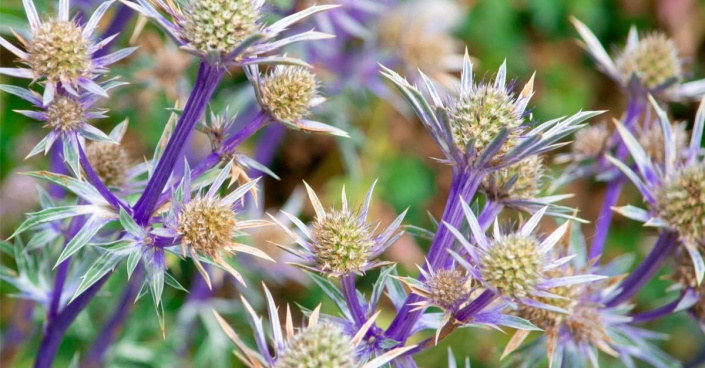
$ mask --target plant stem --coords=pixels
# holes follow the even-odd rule
[[[143,279],[143,269],[139,266],[134,272],[124,291],[119,303],[113,314],[99,333],[89,351],[85,354],[86,358],[81,362],[80,367],[85,368],[101,367],[106,353],[111,344],[117,337],[120,329],[126,320],[131,310],[138,292],[139,292]]]
[[[668,315],[676,311],[688,291],[686,289],[681,295],[681,296],[672,302],[658,308],[648,311],[632,315],[632,319],[633,318],[631,322],[635,324],[640,323],[644,323],[652,321]]]
[[[612,208],[616,205],[622,191],[624,184],[624,178],[622,174],[619,174],[608,183],[605,198],[602,205],[601,210],[596,222],[596,230],[589,252],[589,259],[599,262],[602,255],[609,230],[612,222],[613,216]],[[624,125],[631,130],[633,130],[633,125],[638,122],[638,118],[642,115],[645,105],[644,96],[631,96],[628,101],[627,110],[624,119]],[[629,151],[620,136],[615,132],[611,138],[617,142],[616,158],[623,162],[628,159]]]
[[[434,237],[427,256],[428,263],[435,269],[439,264],[443,264],[448,256],[447,250],[453,246],[455,239],[453,235],[442,222],[446,222],[456,228],[460,228],[465,220],[460,199],[461,196],[466,202],[470,202],[474,196],[485,175],[483,171],[459,170],[454,172],[453,180],[441,223]],[[421,300],[421,296],[411,293],[389,327],[386,332],[386,336],[401,343],[407,339],[414,326],[423,313],[422,309],[411,310],[418,307],[411,305]]]
[[[660,235],[654,247],[650,253],[632,273],[621,282],[619,293],[606,303],[606,307],[613,307],[629,299],[637,293],[654,275],[668,256],[670,256],[673,250],[678,243],[678,234],[670,231],[663,231]]]
[[[194,87],[176,126],[175,130],[170,138],[153,174],[148,181],[146,189],[137,202],[134,209],[134,217],[138,224],[146,225],[149,221],[157,203],[160,195],[170,177],[176,163],[182,156],[182,152],[187,140],[203,113],[225,71],[223,68],[209,64],[205,62],[201,62]]]
[[[34,364],[34,368],[50,368],[55,357],[60,344],[68,328],[95,295],[113,272],[109,272],[70,303],[57,315],[52,324],[48,324],[44,331],[37,356]]]
[[[352,316],[358,327],[362,326],[366,321],[366,317],[359,300],[355,286],[355,274],[349,273],[342,276],[341,281],[341,288],[347,303],[349,309],[350,309]]]
[[[128,205],[122,202],[110,191],[97,174],[93,168],[86,155],[82,146],[78,145],[80,163],[89,181],[97,190],[106,201],[117,210],[123,208],[129,213],[131,210]]]

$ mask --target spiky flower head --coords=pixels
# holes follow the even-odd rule
[[[302,62],[290,58],[275,56],[263,56],[291,43],[329,38],[326,34],[312,31],[304,33],[291,35],[283,39],[275,41],[277,37],[295,23],[314,14],[337,7],[337,5],[329,5],[313,6],[300,12],[289,15],[269,26],[261,25],[260,20],[265,17],[262,11],[264,0],[183,0],[178,3],[171,1],[151,1],[125,2],[126,5],[150,18],[182,45],[182,49],[197,56],[214,65],[247,65],[260,62],[277,63],[284,62],[301,64]],[[166,18],[160,11],[166,12]]]
[[[277,360],[275,364],[275,368],[355,368],[354,351],[352,346],[350,337],[345,334],[340,327],[332,324],[323,322],[311,327],[301,329],[286,345],[281,355]]]
[[[559,325],[565,318],[566,314],[543,308],[539,308],[528,305],[520,305],[517,311],[518,316],[530,321],[539,328],[546,330]],[[550,294],[557,296],[552,298],[546,297],[536,297],[537,301],[543,304],[550,304],[569,312],[575,307],[580,288],[572,286],[561,286],[552,288],[547,290]],[[552,278],[564,277],[573,273],[568,270],[560,267],[546,271],[546,276]]]
[[[650,90],[656,89],[670,84],[679,82],[682,76],[682,63],[679,57],[677,48],[674,42],[664,34],[659,32],[653,32],[639,39],[637,43],[629,45],[624,51],[615,61],[617,67],[621,72],[624,83],[628,83],[630,78],[634,75],[639,78],[642,85]]]
[[[663,162],[654,162],[630,131],[619,122],[615,121],[618,131],[635,161],[637,170],[632,169],[617,159],[607,155],[608,160],[633,181],[643,196],[649,208],[648,211],[632,206],[617,207],[613,209],[625,216],[652,226],[663,228],[678,233],[681,242],[692,258],[696,277],[699,285],[705,277],[705,265],[702,248],[705,244],[705,172],[705,164],[702,160],[701,142],[705,125],[705,98],[700,104],[689,145],[678,152],[673,127],[666,113],[654,98],[650,98],[652,106],[656,112],[662,133],[664,158]]]
[[[170,209],[164,220],[166,228],[161,231],[163,236],[168,235],[176,239],[174,245],[181,245],[182,256],[189,254],[194,261],[198,269],[210,287],[210,277],[201,264],[199,257],[208,257],[242,283],[245,283],[238,271],[232,268],[222,256],[236,252],[244,252],[273,262],[274,260],[259,249],[236,242],[234,238],[245,235],[242,230],[254,227],[268,225],[266,221],[256,220],[238,220],[236,214],[237,202],[244,200],[243,196],[254,189],[258,179],[243,184],[224,197],[220,197],[219,193],[224,182],[230,177],[233,165],[232,160],[220,171],[206,193],[200,193],[192,198],[191,171],[187,164],[184,176],[177,190],[172,192],[171,205]]]
[[[679,57],[679,53],[673,41],[663,34],[658,32],[647,34],[640,38],[638,30],[634,26],[630,29],[625,48],[613,59],[588,27],[573,17],[571,20],[582,38],[584,48],[597,63],[599,68],[623,88],[633,93],[637,92],[641,94],[652,93],[665,100],[699,99],[705,92],[705,86],[701,80],[686,83],[682,83],[684,76],[683,63]],[[631,83],[632,79],[638,81],[637,86]]]
[[[452,251],[450,252],[457,262],[465,268],[473,278],[511,304],[519,303],[564,313],[565,309],[539,301],[536,297],[544,297],[553,288],[591,282],[605,277],[595,275],[581,275],[561,276],[551,275],[548,271],[566,263],[571,257],[558,258],[552,249],[565,234],[570,221],[566,222],[543,240],[533,233],[548,207],[538,210],[518,231],[502,234],[496,221],[492,239],[488,239],[473,212],[464,200],[460,198],[462,206],[476,245],[472,245],[458,230],[448,224],[444,223],[455,236],[467,252],[469,258],[467,259]]]
[[[84,113],[84,107],[78,99],[68,95],[61,94],[54,99],[47,107],[46,112],[46,127],[59,132],[64,133],[76,130],[86,119]]]
[[[95,142],[86,146],[86,156],[101,180],[108,186],[121,187],[125,182],[129,166],[129,157],[125,149],[118,144],[103,142]]]
[[[376,235],[374,233],[375,225],[367,224],[367,216],[374,186],[373,184],[360,211],[354,211],[349,207],[344,188],[342,194],[342,206],[340,210],[333,209],[326,211],[314,191],[306,184],[307,190],[316,215],[312,224],[308,227],[292,215],[282,211],[297,227],[305,235],[305,239],[295,233],[273,216],[269,216],[288,233],[293,240],[304,248],[303,252],[289,250],[294,254],[311,264],[297,264],[303,268],[313,270],[334,277],[354,273],[361,274],[367,270],[386,264],[373,260],[378,256],[398,239],[402,233],[397,231],[406,212],[400,214],[387,229]]]
[[[577,161],[589,158],[594,158],[604,153],[609,144],[611,133],[606,128],[605,123],[588,126],[580,130],[575,133],[574,140],[571,146],[571,151],[576,161]]]
[[[543,158],[537,155],[528,157],[521,161],[515,164],[492,172],[485,177],[481,189],[493,198],[504,197],[515,199],[532,199],[538,196],[544,184],[545,166]]]
[[[234,49],[248,37],[259,29],[258,21],[260,17],[258,4],[250,0],[200,0],[188,2],[183,10],[183,17],[177,19],[176,24],[181,27],[183,36],[190,46],[204,54],[212,52],[227,53]]]
[[[281,66],[274,69],[261,80],[259,86],[259,96],[262,104],[262,108],[279,121],[295,122],[307,117],[310,115],[311,102],[318,98],[318,82],[315,76],[308,68],[292,66]]]
[[[506,62],[501,65],[493,83],[474,83],[473,78],[472,63],[466,51],[463,61],[463,68],[459,93],[442,98],[433,81],[421,72],[421,79],[430,97],[430,103],[420,90],[389,68],[382,67],[382,74],[390,80],[401,93],[414,110],[445,156],[445,163],[463,168],[478,168],[491,170],[512,165],[531,155],[541,154],[555,148],[554,143],[580,129],[583,121],[601,113],[592,111],[580,112],[572,116],[537,124],[531,129],[524,122],[527,105],[533,93],[533,76],[518,94],[514,93],[512,87],[507,85]]]
[[[656,193],[656,210],[658,217],[665,221],[667,225],[678,230],[682,236],[692,239],[702,238],[705,233],[705,166],[693,166],[680,170],[660,187]]]
[[[320,314],[320,305],[310,312],[306,326],[295,330],[290,309],[286,306],[286,319],[283,324],[279,319],[278,309],[269,290],[263,284],[265,293],[271,331],[265,332],[262,322],[262,318],[258,316],[248,301],[241,297],[247,313],[248,320],[255,335],[258,352],[249,348],[218,313],[214,312],[219,324],[226,334],[235,344],[238,350],[235,354],[249,367],[284,368],[333,368],[337,367],[346,368],[362,367],[367,368],[379,368],[410,349],[410,347],[401,347],[387,351],[384,355],[370,361],[358,359],[358,355],[363,354],[366,358],[370,358],[370,351],[364,350],[362,342],[379,313],[374,315],[361,325],[346,326],[340,323],[341,319]]]
[[[655,162],[660,163],[664,162],[665,158],[664,146],[665,146],[663,131],[657,121],[656,123],[650,124],[645,128],[637,129],[637,137],[640,144],[644,149],[648,156],[652,158]],[[672,130],[677,154],[687,147],[688,135],[686,131],[686,124],[683,122],[678,122],[673,124],[672,125]]]
[[[0,74],[43,81],[45,88],[43,96],[43,104],[48,105],[54,98],[60,86],[71,95],[79,97],[79,87],[105,97],[107,96],[106,90],[94,81],[95,77],[107,73],[107,66],[131,54],[136,48],[127,48],[108,55],[94,58],[95,54],[108,42],[118,35],[114,35],[97,43],[92,38],[100,20],[113,1],[106,1],[99,6],[85,25],[80,25],[74,20],[70,20],[68,0],[60,0],[58,16],[41,21],[32,0],[23,1],[30,27],[31,38],[25,40],[18,36],[19,40],[25,47],[25,52],[19,49],[0,36],[0,44],[19,58],[20,62],[26,65],[30,68],[0,68]]]
[[[425,308],[433,306],[439,307],[447,313],[451,314],[457,311],[467,301],[472,291],[471,285],[472,280],[468,273],[458,268],[454,265],[451,268],[434,270],[427,262],[427,267],[428,271],[419,266],[423,282],[411,277],[397,278],[408,286],[413,293],[423,297],[425,300],[414,305],[420,308]]]
[[[261,75],[258,65],[250,65],[244,69],[255,89],[255,93],[259,104],[268,119],[281,123],[292,129],[348,137],[346,132],[330,125],[308,119],[312,109],[326,101],[318,92],[319,82],[315,75],[307,68],[295,66],[288,66],[278,65],[265,75]]]

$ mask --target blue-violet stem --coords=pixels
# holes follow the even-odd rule
[[[471,201],[485,176],[485,171],[459,170],[454,172],[454,174],[450,192],[446,202],[446,206],[442,218],[442,222],[446,222],[457,229],[461,228],[465,220],[460,199],[461,196],[467,203]],[[408,338],[414,326],[424,312],[412,304],[421,301],[421,297],[415,294],[410,294],[397,315],[385,333],[387,337],[402,343]],[[441,223],[431,244],[427,257],[429,264],[435,269],[437,264],[443,264],[448,254],[447,250],[455,243],[455,238],[445,225]]]
[[[126,320],[132,308],[143,281],[143,268],[139,267],[135,270],[125,288],[116,309],[103,328],[96,337],[90,349],[85,355],[86,358],[81,362],[80,367],[84,368],[99,367],[103,366],[103,360],[108,349],[113,342],[118,336],[120,329]]]
[[[672,302],[658,308],[648,311],[632,315],[632,323],[644,323],[652,321],[666,316],[675,312],[680,305],[687,294],[689,290],[685,290],[681,295],[681,296]]]
[[[173,168],[182,155],[183,147],[203,113],[225,71],[222,67],[211,65],[205,62],[201,62],[194,87],[174,130],[152,176],[149,180],[144,192],[137,202],[134,209],[134,217],[138,224],[145,225],[149,222],[160,195],[171,175]]]
[[[654,275],[668,256],[670,256],[672,252],[678,243],[678,234],[671,231],[663,231],[660,235],[654,247],[650,253],[632,273],[628,277],[624,279],[620,285],[619,292],[611,299],[607,301],[606,306],[611,307],[618,305],[634,296]]]
[[[359,300],[355,286],[355,276],[352,272],[341,276],[341,288],[347,304],[353,318],[358,327],[362,326],[366,321],[366,317]]]
[[[77,297],[59,313],[52,324],[47,326],[44,332],[38,353],[34,364],[34,368],[50,368],[56,355],[59,346],[68,328],[80,313],[88,304],[107,280],[113,272],[109,272]]]
[[[107,202],[117,210],[123,208],[131,213],[131,209],[124,203],[119,200],[107,187],[102,181],[93,168],[86,155],[81,145],[79,143],[79,161],[89,181]]]

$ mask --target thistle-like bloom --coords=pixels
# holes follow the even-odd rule
[[[512,165],[531,155],[536,155],[558,147],[555,143],[582,127],[582,122],[601,112],[580,112],[570,117],[556,119],[537,125],[532,129],[525,123],[526,107],[533,93],[533,76],[517,96],[507,84],[506,78],[506,63],[502,64],[493,83],[474,83],[471,62],[467,52],[464,59],[460,91],[457,96],[447,96],[448,104],[444,103],[433,82],[422,73],[422,78],[434,104],[429,104],[418,89],[390,69],[383,67],[383,75],[392,81],[412,107],[445,155],[447,163],[463,167],[486,168],[493,167],[498,168]]]
[[[652,93],[669,100],[688,99],[698,99],[705,91],[705,79],[682,84],[685,74],[683,68],[683,62],[673,41],[663,34],[656,32],[639,37],[636,27],[630,29],[625,48],[613,59],[607,52],[587,26],[573,17],[571,20],[582,38],[586,50],[598,64],[600,69],[622,87],[628,89],[633,78],[638,82],[640,89],[643,93]]]
[[[412,348],[413,346],[397,348],[366,362],[362,359],[361,343],[377,316],[370,318],[354,335],[350,335],[341,327],[320,315],[320,305],[310,313],[307,325],[295,330],[289,306],[287,306],[285,325],[281,325],[277,308],[269,291],[265,285],[264,289],[266,295],[271,328],[271,344],[268,344],[262,321],[244,297],[240,297],[248,313],[248,319],[253,330],[258,351],[250,349],[220,315],[214,311],[216,317],[222,329],[235,344],[238,350],[236,354],[247,367],[294,368],[377,368],[382,366]]]
[[[311,109],[316,107],[325,102],[325,98],[319,95],[319,82],[315,75],[306,67],[278,65],[265,75],[261,75],[257,65],[252,65],[244,68],[254,87],[257,100],[262,109],[271,120],[285,125],[290,128],[309,132],[324,133],[340,136],[349,137],[345,131],[326,124],[308,119],[311,114]]]
[[[172,245],[180,245],[182,255],[186,257],[187,251],[210,287],[210,277],[201,264],[200,256],[210,258],[244,285],[244,281],[239,273],[229,265],[222,255],[237,252],[244,252],[267,260],[274,261],[263,252],[256,248],[235,242],[234,237],[245,235],[241,230],[269,224],[260,220],[241,220],[236,217],[237,202],[256,185],[257,179],[242,185],[226,196],[221,198],[218,194],[222,185],[231,174],[232,161],[223,168],[206,193],[191,198],[192,185],[190,171],[188,167],[180,185],[173,193],[170,210],[165,219],[166,228],[156,234],[161,236],[170,237],[176,239]]]
[[[283,212],[297,227],[304,236],[298,235],[270,214],[271,219],[283,228],[295,242],[301,246],[303,250],[285,249],[308,263],[306,264],[294,264],[300,267],[335,277],[352,273],[361,274],[370,269],[384,265],[389,263],[374,260],[395,242],[403,233],[397,231],[407,211],[399,215],[388,228],[375,236],[376,225],[366,223],[374,184],[369,190],[361,210],[355,211],[349,207],[344,188],[342,194],[342,209],[331,209],[327,213],[314,191],[306,183],[306,188],[316,214],[314,222],[308,227],[293,215]]]
[[[337,7],[337,5],[329,5],[313,6],[303,11],[290,15],[267,27],[261,25],[261,10],[265,0],[186,0],[176,3],[171,1],[165,2],[161,0],[139,0],[135,3],[124,0],[126,5],[154,20],[156,24],[182,45],[182,49],[211,63],[231,65],[243,65],[259,63],[298,62],[288,58],[265,56],[291,43],[329,38],[327,34],[311,31],[290,36],[280,40],[275,40],[279,35],[295,23],[314,14]],[[162,15],[159,10],[165,12],[168,18]]]
[[[540,301],[538,298],[561,299],[550,292],[552,288],[590,282],[604,278],[596,275],[576,275],[555,277],[549,271],[569,261],[572,257],[557,258],[552,250],[565,233],[571,222],[566,222],[543,240],[533,233],[535,229],[546,211],[546,207],[538,211],[516,232],[504,234],[500,232],[499,225],[495,222],[494,233],[491,239],[486,236],[469,206],[460,198],[464,212],[472,233],[472,237],[476,245],[472,245],[458,230],[446,223],[449,228],[468,253],[468,260],[450,250],[453,256],[470,274],[474,279],[512,305],[517,303],[559,312],[566,312],[553,304]]]
[[[43,105],[49,105],[53,100],[59,86],[75,97],[79,97],[79,87],[107,98],[107,90],[94,81],[96,77],[107,72],[107,66],[131,54],[137,48],[127,48],[105,56],[93,58],[94,54],[118,35],[113,35],[96,43],[93,36],[100,20],[113,1],[107,1],[101,4],[83,27],[69,18],[69,0],[60,0],[58,16],[41,21],[32,0],[22,0],[29,21],[31,38],[27,41],[17,35],[19,41],[23,44],[25,52],[0,37],[0,44],[19,58],[21,63],[25,64],[30,68],[0,68],[0,73],[17,77],[44,81],[45,88],[42,100]]]
[[[105,118],[106,110],[91,108],[101,97],[89,91],[82,91],[78,96],[62,93],[57,94],[49,103],[45,104],[42,99],[40,94],[34,91],[9,85],[0,85],[0,90],[13,94],[29,102],[42,111],[15,110],[19,113],[44,123],[44,127],[51,131],[32,149],[27,158],[31,157],[41,152],[48,153],[57,139],[61,139],[63,146],[63,157],[77,175],[80,175],[79,166],[79,136],[89,140],[111,144],[118,144],[115,140],[86,122],[91,119]],[[107,91],[124,83],[111,80],[101,85],[102,90]]]
[[[663,163],[665,158],[664,146],[664,140],[663,131],[658,121],[646,122],[645,127],[638,125],[635,133],[639,143],[644,149],[647,155],[653,159],[656,163]],[[676,122],[671,125],[677,155],[683,151],[688,145],[688,136],[685,122]]]
[[[669,229],[678,233],[681,241],[693,260],[694,269],[699,285],[705,275],[705,264],[703,260],[705,249],[705,162],[703,162],[701,143],[705,126],[705,98],[701,103],[695,121],[689,146],[679,154],[676,148],[676,137],[668,117],[655,100],[651,98],[652,105],[657,114],[662,132],[664,157],[663,164],[654,162],[632,134],[620,122],[615,122],[619,132],[634,160],[638,169],[638,174],[626,165],[613,157],[607,156],[610,162],[622,171],[638,188],[649,208],[645,210],[630,205],[613,209],[623,215],[651,226]]]

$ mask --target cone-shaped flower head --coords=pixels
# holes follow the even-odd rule
[[[330,323],[323,322],[313,326],[301,329],[286,345],[284,350],[275,363],[275,368],[355,368],[354,349],[351,345],[351,338],[345,334],[341,328]]]
[[[543,159],[539,156],[530,156],[515,164],[492,172],[485,178],[480,188],[492,198],[505,197],[513,199],[533,199],[538,196],[544,184],[545,166]]]
[[[320,314],[320,305],[309,314],[307,325],[295,330],[289,306],[286,310],[286,319],[282,325],[278,309],[268,289],[264,285],[271,333],[265,334],[264,326],[261,319],[244,297],[241,297],[246,310],[248,319],[253,331],[258,352],[249,348],[218,313],[214,312],[220,326],[237,347],[236,355],[247,367],[288,368],[379,368],[414,346],[393,349],[370,361],[360,360],[360,354],[369,359],[369,352],[364,350],[362,341],[379,313],[375,314],[361,326],[355,326],[351,332],[337,323],[342,319]]]
[[[546,330],[558,325],[567,315],[563,313],[559,313],[555,311],[528,305],[520,305],[516,315],[530,321],[539,328]],[[569,312],[571,312],[575,306],[580,287],[571,285],[569,286],[560,286],[549,289],[548,292],[553,295],[557,295],[560,298],[538,297],[535,299],[542,304],[550,304]],[[559,267],[545,272],[548,277],[555,278],[564,277],[573,273]]]
[[[273,262],[271,258],[257,248],[238,243],[234,239],[239,236],[245,235],[242,230],[269,224],[260,220],[238,220],[236,214],[237,202],[243,200],[243,196],[247,193],[254,190],[257,180],[251,181],[242,185],[224,197],[220,197],[218,194],[225,180],[230,177],[233,163],[229,162],[219,173],[205,194],[201,193],[192,198],[191,193],[192,188],[190,167],[186,166],[185,174],[178,189],[172,193],[171,207],[164,221],[167,227],[162,233],[178,240],[174,245],[180,244],[181,252],[184,256],[188,253],[194,261],[199,270],[210,287],[210,278],[198,259],[201,255],[210,258],[244,285],[244,281],[238,272],[232,268],[222,256],[226,254],[237,252],[244,252]]]
[[[297,264],[301,267],[323,273],[329,276],[337,276],[352,273],[360,274],[369,269],[386,264],[373,260],[401,237],[401,232],[397,232],[406,211],[397,217],[395,221],[384,231],[376,235],[374,234],[375,226],[367,223],[367,217],[374,184],[368,192],[365,202],[360,211],[354,211],[349,207],[344,189],[342,195],[342,206],[340,210],[333,209],[326,211],[314,191],[306,184],[308,193],[316,213],[316,217],[312,224],[308,227],[295,217],[287,213],[283,212],[298,228],[305,237],[301,237],[292,231],[274,217],[269,216],[288,233],[294,241],[303,247],[303,251],[288,250],[310,264]]]
[[[106,1],[99,6],[85,25],[80,25],[77,21],[69,19],[69,0],[59,0],[59,16],[41,21],[32,0],[23,1],[30,27],[30,38],[25,40],[18,36],[19,40],[25,47],[25,52],[19,49],[0,36],[0,44],[18,57],[21,62],[30,68],[0,68],[0,74],[43,81],[45,85],[43,104],[48,105],[54,98],[60,84],[69,93],[78,97],[80,87],[106,97],[106,90],[94,81],[95,77],[108,71],[105,67],[131,54],[136,48],[123,49],[107,56],[93,58],[94,54],[114,38],[117,34],[96,43],[93,36],[100,20],[113,1]]]
[[[603,123],[588,126],[580,130],[575,133],[574,140],[571,146],[571,152],[573,161],[578,161],[595,158],[601,155],[609,145],[610,137],[610,132],[606,129],[606,125]]]
[[[517,95],[507,83],[506,62],[501,65],[492,83],[488,82],[475,83],[473,76],[473,66],[467,53],[464,58],[459,94],[442,98],[434,83],[421,72],[421,78],[431,98],[430,104],[419,89],[390,69],[382,67],[382,74],[394,84],[417,114],[446,157],[446,163],[466,168],[500,168],[516,163],[529,156],[542,153],[555,148],[554,143],[581,128],[584,121],[602,112],[581,112],[566,118],[561,118],[538,124],[531,128],[525,123],[526,108],[533,93],[533,76]]]
[[[245,72],[255,88],[255,93],[260,106],[269,119],[285,125],[290,128],[304,131],[348,137],[348,134],[344,131],[326,124],[308,119],[312,109],[322,104],[326,100],[318,92],[319,82],[316,76],[307,68],[296,66],[287,66],[279,65],[271,69],[269,73],[261,75],[257,65],[252,65],[245,68]]]
[[[586,50],[598,64],[599,68],[621,86],[634,92],[632,83],[632,79],[638,82],[638,90],[642,93],[653,93],[664,99],[670,100],[687,99],[699,99],[705,92],[705,79],[682,84],[684,77],[683,62],[673,41],[663,34],[656,32],[640,37],[635,26],[630,29],[625,48],[614,59],[610,56],[597,38],[588,27],[576,19],[572,18],[573,23],[581,37]]]
[[[127,177],[129,166],[129,158],[127,152],[121,145],[107,142],[95,142],[86,146],[86,155],[96,173],[106,186],[121,187],[125,182]]]
[[[274,41],[280,34],[295,23],[316,13],[336,7],[336,5],[314,6],[300,12],[290,15],[267,27],[262,24],[264,0],[185,0],[176,2],[155,0],[136,0],[137,3],[125,1],[126,5],[152,19],[182,45],[182,49],[212,63],[245,65],[260,62],[297,62],[292,59],[277,57],[263,56],[291,43],[329,38],[326,34],[312,31],[293,35],[280,40]],[[168,17],[163,16],[159,11],[165,12]]]
[[[468,299],[472,291],[471,284],[472,280],[468,273],[458,268],[454,265],[448,269],[433,270],[428,264],[428,271],[421,267],[418,267],[423,277],[423,281],[410,277],[398,278],[410,288],[413,293],[422,296],[425,300],[414,305],[424,309],[428,307],[434,306],[438,307],[451,314],[457,311]]]
[[[705,263],[702,258],[705,251],[705,164],[702,160],[701,144],[705,122],[705,99],[701,103],[695,121],[689,146],[677,153],[676,138],[666,112],[651,98],[652,105],[656,112],[662,132],[664,160],[660,163],[654,161],[631,133],[620,122],[615,122],[616,126],[635,162],[638,170],[633,170],[625,164],[612,157],[606,157],[629,178],[640,191],[649,207],[648,211],[632,206],[618,207],[614,210],[628,217],[652,226],[669,229],[678,233],[681,241],[692,257],[695,273],[699,284],[705,276]]]
[[[459,231],[448,224],[444,223],[462,244],[469,256],[467,260],[451,250],[453,256],[473,277],[489,290],[493,291],[511,304],[519,303],[565,313],[565,310],[554,305],[541,302],[538,298],[552,295],[549,290],[558,287],[590,282],[604,278],[596,275],[555,276],[547,272],[569,261],[571,257],[557,258],[552,250],[565,233],[571,222],[566,222],[543,240],[533,233],[547,209],[547,206],[535,213],[518,231],[505,234],[500,232],[498,225],[495,221],[493,236],[491,239],[486,236],[469,206],[461,198],[463,210],[470,227],[476,245],[472,245]]]
[[[663,163],[665,158],[663,130],[658,122],[650,124],[645,128],[637,128],[636,134],[639,142],[644,149],[647,155],[653,159],[656,163]],[[681,122],[672,124],[672,130],[677,154],[687,148],[688,142],[688,136],[685,123]]]

